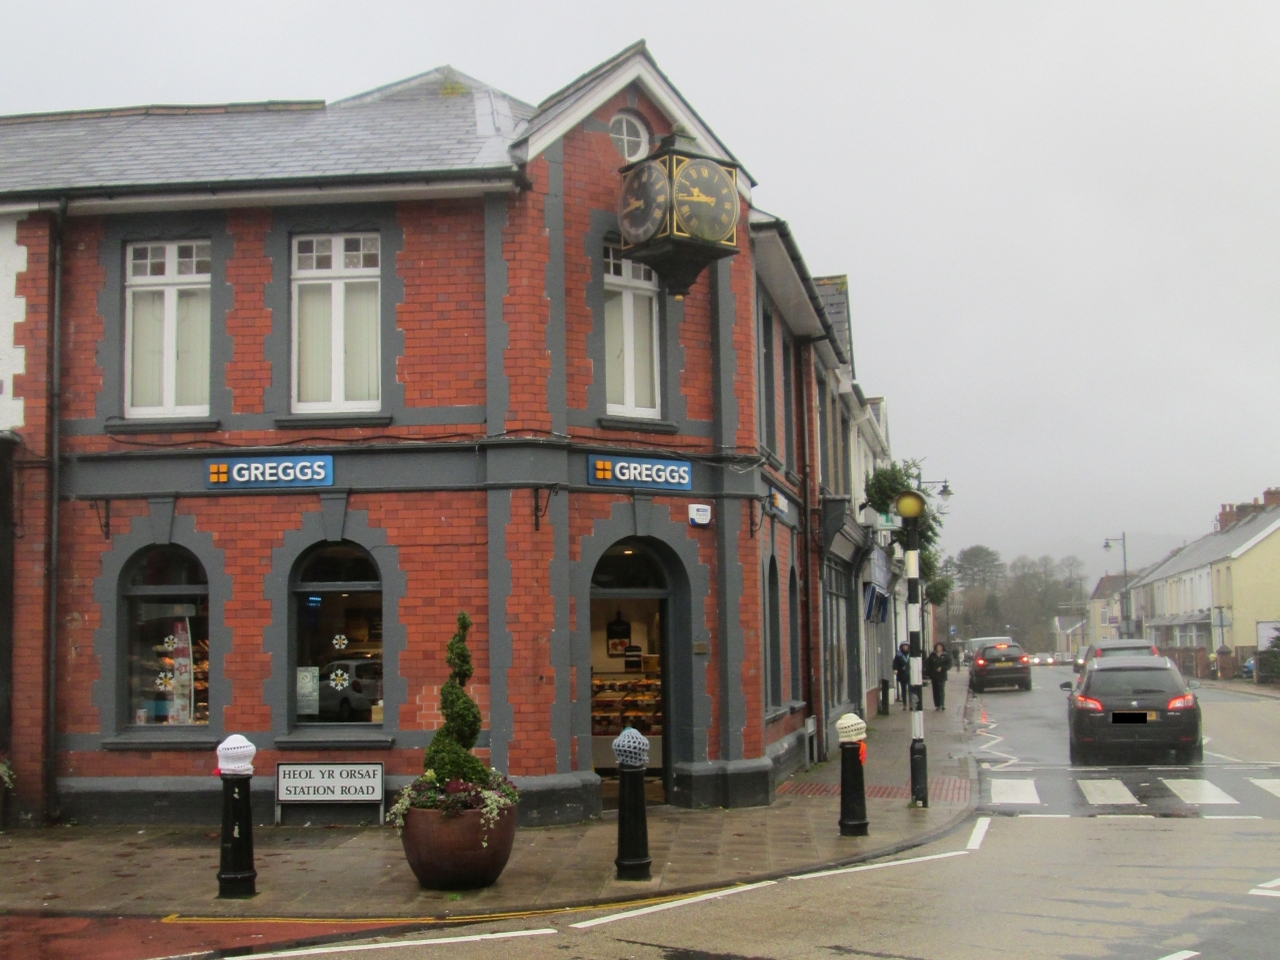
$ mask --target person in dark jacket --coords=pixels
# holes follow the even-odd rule
[[[933,698],[936,710],[945,710],[945,691],[947,675],[952,665],[952,660],[943,643],[938,642],[926,659],[925,666],[925,672],[932,684]]]
[[[908,698],[910,663],[909,645],[903,641],[891,664],[895,674],[899,699],[905,710],[909,709]]]

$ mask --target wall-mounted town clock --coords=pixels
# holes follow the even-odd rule
[[[651,266],[662,278],[669,294],[682,298],[708,264],[737,253],[736,234],[740,205],[737,187],[737,169],[733,164],[693,153],[694,139],[679,131],[664,138],[654,155],[621,168],[623,180],[618,207],[618,219],[625,257]]]
[[[643,243],[657,234],[667,222],[670,210],[670,185],[663,165],[647,159],[631,170],[624,180],[618,206],[619,229],[625,244],[632,245]]]

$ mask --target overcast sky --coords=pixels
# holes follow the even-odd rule
[[[339,98],[448,63],[521,99],[536,102],[641,36],[671,79],[757,180],[756,204],[790,221],[814,274],[848,273],[852,286],[857,374],[867,394],[887,396],[895,456],[924,458],[926,479],[948,479],[954,489],[943,542],[949,551],[984,542],[1005,556],[1076,553],[1093,574],[1120,569],[1119,551],[1101,552],[1102,538],[1128,532],[1131,568],[1209,530],[1221,502],[1249,500],[1280,481],[1280,165],[1280,4],[1273,2],[852,3],[752,2],[537,3],[423,2],[18,3],[0,0],[0,114],[140,104]]]

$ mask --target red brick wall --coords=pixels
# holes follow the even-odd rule
[[[232,306],[226,316],[226,330],[233,340],[232,360],[224,366],[225,383],[232,393],[232,410],[236,414],[264,412],[264,393],[270,385],[272,372],[264,351],[264,342],[273,326],[272,310],[265,305],[265,286],[272,281],[273,260],[266,254],[265,243],[272,224],[271,210],[241,210],[228,212],[227,229],[233,240],[232,256],[226,267],[226,279],[232,288]],[[279,266],[287,270],[288,263]]]
[[[399,617],[406,630],[406,647],[400,658],[400,672],[407,684],[406,702],[401,706],[398,724],[401,729],[435,729],[440,725],[439,690],[449,675],[444,649],[456,628],[456,614],[465,609],[474,623],[467,637],[475,671],[468,692],[477,700],[486,726],[489,715],[487,520],[486,493],[408,493],[391,496],[351,495],[348,509],[368,511],[369,526],[385,529],[388,542],[398,548],[399,564],[408,586],[400,602]]]
[[[508,291],[504,301],[504,314],[509,335],[503,363],[509,386],[509,406],[505,422],[506,432],[520,434],[548,434],[552,428],[547,399],[547,380],[550,369],[550,355],[546,345],[546,327],[549,321],[549,301],[546,295],[546,267],[549,255],[549,243],[545,226],[545,207],[548,190],[548,162],[541,156],[529,164],[526,173],[533,184],[532,188],[513,196],[508,206],[508,223],[503,232],[503,251],[508,267]]]
[[[404,385],[406,407],[486,404],[484,215],[482,200],[474,199],[426,203],[401,203],[398,208],[398,221],[404,232],[404,246],[397,258],[397,272],[405,284],[404,302],[397,308],[397,323],[405,337],[405,351],[398,364],[397,379]]]
[[[106,268],[99,262],[106,223],[100,218],[73,218],[65,221],[63,255],[62,350],[61,419],[92,418],[96,415],[96,398],[102,387],[103,372],[97,361],[97,353],[103,333],[103,320],[99,311],[98,296],[106,277]]]
[[[25,372],[13,376],[13,396],[24,399],[24,426],[18,429],[23,444],[16,453],[14,571],[14,639],[12,676],[14,695],[11,760],[16,779],[16,799],[21,812],[40,816],[45,800],[43,761],[47,739],[47,660],[45,648],[47,540],[49,528],[47,443],[48,439],[49,318],[52,307],[51,221],[43,215],[33,215],[17,224],[17,240],[27,251],[27,269],[16,278],[16,295],[25,298],[26,316],[14,329],[15,346],[25,348]]]
[[[512,664],[507,677],[508,700],[513,711],[513,728],[509,754],[509,772],[517,776],[546,775],[556,773],[556,745],[550,730],[551,709],[555,699],[555,671],[550,662],[550,637],[554,624],[554,603],[550,591],[549,566],[554,554],[554,529],[548,518],[542,521],[538,530],[533,529],[533,490],[517,490],[512,493],[511,520],[506,529],[507,557],[511,565],[511,594],[506,607],[507,626],[512,638]]]
[[[103,556],[111,550],[113,544],[104,536],[99,522],[104,506],[85,501],[71,501],[60,504],[59,548],[57,708],[59,733],[95,733],[100,731],[99,707],[93,700],[93,684],[100,678],[101,664],[94,650],[94,633],[101,625],[101,609],[94,596],[95,582],[101,574]],[[137,517],[145,517],[149,511],[146,500],[112,501],[111,528],[116,535],[128,530]]]

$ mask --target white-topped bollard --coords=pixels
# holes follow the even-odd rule
[[[223,810],[220,867],[218,874],[219,898],[244,898],[256,895],[256,872],[254,865],[250,784],[254,770],[252,763],[257,748],[243,735],[232,734],[217,747],[218,771],[223,783]]]
[[[618,852],[615,861],[617,880],[649,880],[651,875],[651,860],[648,850],[644,784],[649,752],[649,741],[636,729],[627,726],[613,742],[612,746],[619,772]]]
[[[841,751],[841,813],[839,824],[841,836],[867,836],[869,831],[866,809],[864,766],[866,751],[866,722],[856,714],[848,713],[839,718],[836,725]]]

